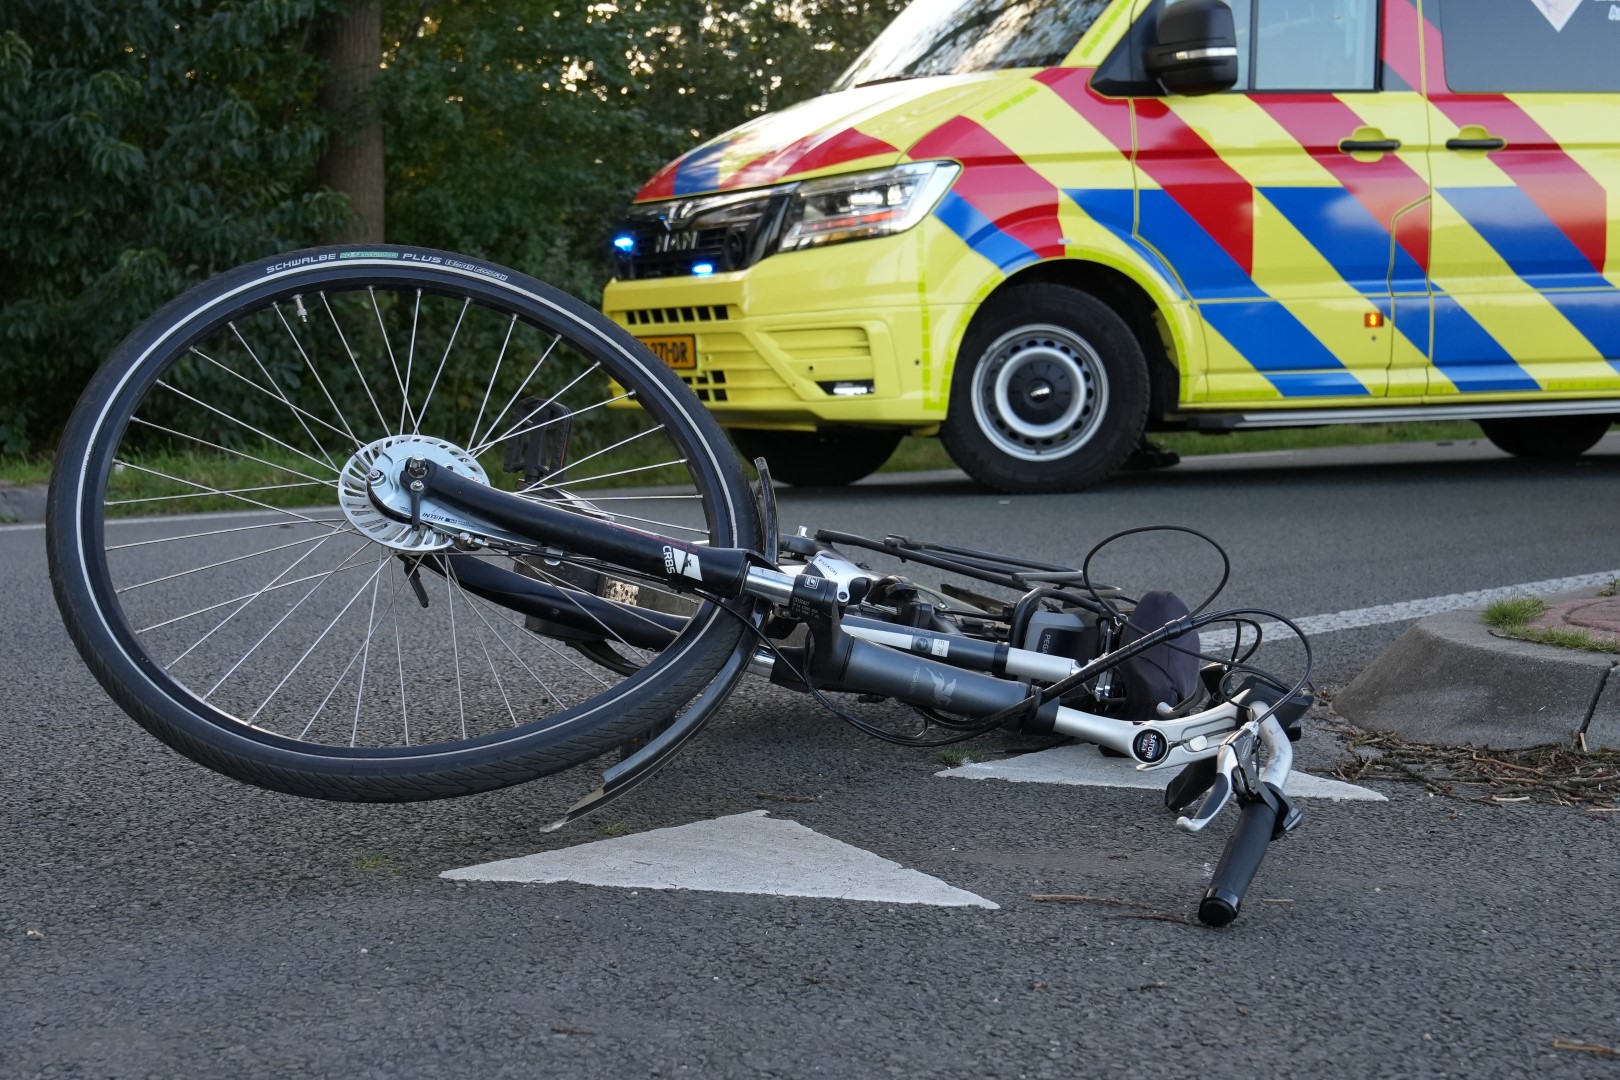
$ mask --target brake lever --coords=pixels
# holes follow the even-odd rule
[[[1177,827],[1188,833],[1198,833],[1211,822],[1236,794],[1242,802],[1254,798],[1260,786],[1255,758],[1257,746],[1257,734],[1252,721],[1236,730],[1221,743],[1215,759],[1216,775],[1208,793],[1195,813],[1177,818]]]

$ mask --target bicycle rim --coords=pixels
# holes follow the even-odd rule
[[[560,552],[522,559],[521,572],[559,590],[556,619],[527,619],[475,595],[433,565],[472,557],[515,566],[505,553],[459,554],[439,537],[427,563],[357,496],[354,480],[388,454],[422,453],[523,495],[691,543],[736,544],[752,521],[737,466],[709,417],[669,373],[600,315],[518,274],[437,253],[382,248],[340,262],[334,250],[243,268],[181,299],[131,336],[92,383],[62,445],[66,460],[53,491],[51,562],[69,627],[103,682],[142,723],[190,756],[257,784],[337,798],[420,798],[497,786],[578,763],[674,711],[700,689],[739,631],[727,614]],[[660,650],[633,644],[590,613],[587,595],[686,620],[674,643]],[[612,668],[592,659],[605,649],[626,661]]]

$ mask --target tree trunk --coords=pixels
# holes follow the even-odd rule
[[[383,121],[371,97],[371,86],[379,70],[381,55],[381,0],[352,0],[344,13],[329,18],[320,29],[314,45],[315,55],[326,64],[326,72],[317,95],[317,105],[332,118],[328,141],[315,169],[317,182],[349,197],[350,219],[335,241],[381,242],[384,238],[385,152]]]

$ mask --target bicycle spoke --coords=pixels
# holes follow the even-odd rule
[[[460,330],[468,308],[471,303],[470,297],[463,304],[441,358],[421,408],[417,413],[417,425],[425,417],[448,359]],[[419,428],[413,428],[413,434],[419,432]]]
[[[480,453],[498,443],[522,436],[560,422],[565,419],[571,421],[584,414],[633,398],[634,393],[625,393],[579,409],[567,411],[565,415],[548,420],[504,434],[500,439],[484,444]],[[558,399],[580,380],[576,380],[560,391],[527,415],[534,416]]]
[[[469,433],[470,439],[475,441],[491,392],[492,392],[517,323],[517,315],[512,315],[499,353],[487,384],[486,389]]]
[[[517,493],[521,495],[544,486],[555,477],[579,465],[619,449],[641,438],[665,430],[665,425],[660,423],[585,456],[570,462],[550,472],[536,481],[528,487],[519,489]]]
[[[325,292],[322,291],[318,294],[331,321],[345,352],[348,356],[364,391],[377,416],[381,430],[386,431],[388,426],[367,379],[335,315]]]
[[[271,388],[267,388],[203,352],[194,346],[190,348],[190,352],[254,389],[287,407],[292,413],[295,420],[319,452],[327,465],[334,469],[338,467],[328,451],[305,422],[306,417],[340,435],[345,433],[291,402],[274,382],[267,370],[243,339],[242,343],[260,370],[271,383]],[[230,327],[235,330],[234,322]],[[238,339],[242,340],[238,332]]]
[[[562,700],[540,676],[534,672],[496,627],[488,621],[473,600],[477,599],[489,607],[488,601],[471,597],[463,587],[462,592],[468,599],[469,605],[516,661],[535,681],[550,699],[561,706]]]
[[[116,589],[117,595],[123,595],[138,589],[242,562],[265,555],[313,543],[318,544],[341,532],[354,532],[350,530],[334,530],[325,536],[309,537],[197,567],[142,581]]]
[[[347,676],[369,645],[374,628],[356,649],[348,662],[297,737],[301,740],[306,736],[327,705],[341,687]]]
[[[681,458],[648,465],[640,466],[570,481],[564,484],[556,484],[551,486],[565,489],[579,485],[612,478],[674,466],[679,466],[687,464],[687,459]]]
[[[467,733],[462,677],[459,661],[459,640],[456,633],[453,588],[450,574],[446,573],[445,578],[447,586],[447,605],[450,617],[452,651],[456,682],[457,703],[460,720],[462,737],[466,739]]]
[[[372,589],[371,610],[368,616],[368,631],[364,643],[364,654],[362,658],[359,683],[356,693],[356,702],[354,720],[349,746],[354,747],[357,742],[364,696],[366,672],[369,659],[370,644],[375,631],[376,602],[380,578],[374,576]],[[385,554],[384,565],[389,560]],[[379,575],[383,567],[379,567]]]
[[[338,422],[358,447],[365,444],[355,434],[347,419],[346,415],[333,398],[313,361],[305,350],[301,341],[286,318],[278,301],[273,307],[279,320],[285,329],[328,403],[333,409]],[[307,313],[303,312],[301,297],[294,297],[299,311],[307,317]]]
[[[336,624],[372,583],[387,565],[391,557],[391,553],[385,553],[370,577],[331,620],[316,639],[301,656],[248,718],[250,722],[256,719],[263,710],[292,677]]]
[[[168,495],[105,501],[104,506],[123,506],[185,499],[206,498],[216,495],[229,496],[252,493],[314,487],[330,488],[330,483],[323,481],[308,481],[292,484],[270,485],[233,489],[217,489],[213,491],[202,491]]]
[[[313,580],[324,575],[320,574],[312,574],[306,576],[275,584],[194,610],[145,627],[136,631],[137,635],[144,635],[233,604],[243,601],[249,601],[259,595],[274,592]]]
[[[404,742],[406,746],[411,746],[409,717],[401,636],[396,604],[397,604],[400,577],[394,577],[390,590],[390,617],[393,623],[398,668],[401,716]]]
[[[495,430],[512,406],[518,401],[524,390],[534,378],[561,340],[561,335],[557,335],[547,347],[497,416],[492,420],[484,441],[484,445],[491,445],[502,440],[488,440],[487,436]],[[473,434],[475,443],[479,442],[476,428]]]
[[[345,569],[350,568],[349,560],[371,546],[368,541],[350,553],[339,566],[321,576],[319,580],[285,612],[268,629],[200,698],[206,702],[241,666],[261,646],[274,634],[279,627],[334,576]]]
[[[289,527],[285,522],[275,521],[258,525],[240,526],[197,533],[182,534],[107,546],[104,548],[108,552],[184,540],[204,538],[242,532],[260,530],[269,528],[280,529]],[[339,528],[328,530],[335,532],[344,530]],[[310,519],[318,524],[325,524],[315,519]]]
[[[332,536],[322,537],[319,544],[302,555],[253,594],[248,595],[240,607],[230,613],[183,652],[164,665],[166,670],[170,670],[261,597],[274,589],[278,582],[323,545]],[[349,568],[349,560],[367,548],[364,543],[347,555],[339,566],[323,574],[313,575],[301,580],[319,580],[315,588],[335,574]]]
[[[553,584],[567,601],[604,631],[608,637],[639,655],[643,663],[650,659],[652,652],[632,645],[624,639],[622,635],[612,629],[598,616],[574,597],[578,595],[589,595],[576,588],[570,588],[567,582],[538,568],[534,568],[547,579],[548,583]],[[653,620],[629,610],[630,605],[621,605],[636,619],[658,629],[664,629],[661,625]]]
[[[513,430],[521,425],[557,401],[574,386],[591,374],[598,370],[601,366],[599,362],[593,364],[573,379],[561,389],[526,414],[523,419],[517,422],[502,435],[494,440],[487,440],[467,452],[475,457],[496,444],[545,427],[558,420],[549,420],[521,430]],[[570,416],[576,416],[609,403],[603,402],[574,412]],[[623,400],[633,397],[631,392],[610,400]]]
[[[227,497],[294,520],[324,526],[325,521],[272,505],[240,495],[232,495]],[[115,464],[177,483],[216,494],[224,494],[219,489],[180,478],[121,459],[115,459]]]
[[[210,441],[199,436],[176,430],[137,416],[131,418],[131,423],[152,429],[215,450],[251,461],[308,480],[331,485],[336,481],[320,478],[282,464],[275,463],[263,458]],[[299,454],[317,465],[325,467],[324,463],[305,455]],[[207,486],[193,483],[192,486],[202,488]],[[133,466],[125,460],[122,464]]]
[[[411,331],[408,347],[405,375],[402,387],[402,411],[400,428],[403,429],[406,414],[410,413],[413,431],[419,431],[422,415],[409,409],[409,388],[411,383],[421,304],[423,292],[420,288],[415,293],[415,301],[413,309]]]
[[[563,660],[605,688],[610,685],[596,671],[586,667],[566,652],[557,648],[551,641],[542,634],[531,632],[528,627],[517,622],[506,614],[502,608],[487,601],[482,601],[497,617],[521,631],[531,639],[536,641],[554,655]]]
[[[519,724],[516,715],[488,648],[487,640],[482,629],[479,630],[479,641],[481,649],[484,654],[493,679],[511,720],[511,726],[515,727]],[[455,586],[457,591],[461,594],[464,603],[471,607],[471,602],[467,597],[466,591],[456,581]]]

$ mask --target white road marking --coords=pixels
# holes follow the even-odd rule
[[[1441,613],[1483,607],[1497,600],[1523,595],[1546,595],[1602,586],[1620,578],[1620,569],[1605,572],[1565,577],[1472,591],[1306,617],[1294,620],[1308,636],[1418,619]],[[1200,645],[1206,650],[1229,648],[1234,643],[1234,630],[1216,630],[1200,632]],[[1260,624],[1266,636],[1274,640],[1290,633],[1281,622],[1268,622]],[[1245,637],[1252,641],[1252,630]]]
[[[1174,770],[1139,772],[1128,759],[1103,757],[1092,745],[1072,744],[1034,753],[1018,755],[1000,761],[968,764],[939,772],[935,776],[971,779],[999,779],[1008,781],[1163,790],[1175,774]],[[1357,801],[1388,801],[1385,796],[1370,789],[1294,771],[1283,788],[1287,794],[1302,797]]]
[[[769,817],[760,810],[444,872],[445,879],[538,883],[570,882],[625,888],[670,889],[843,899],[957,907],[972,906],[996,909],[995,903],[864,850],[822,835],[794,821]]]

